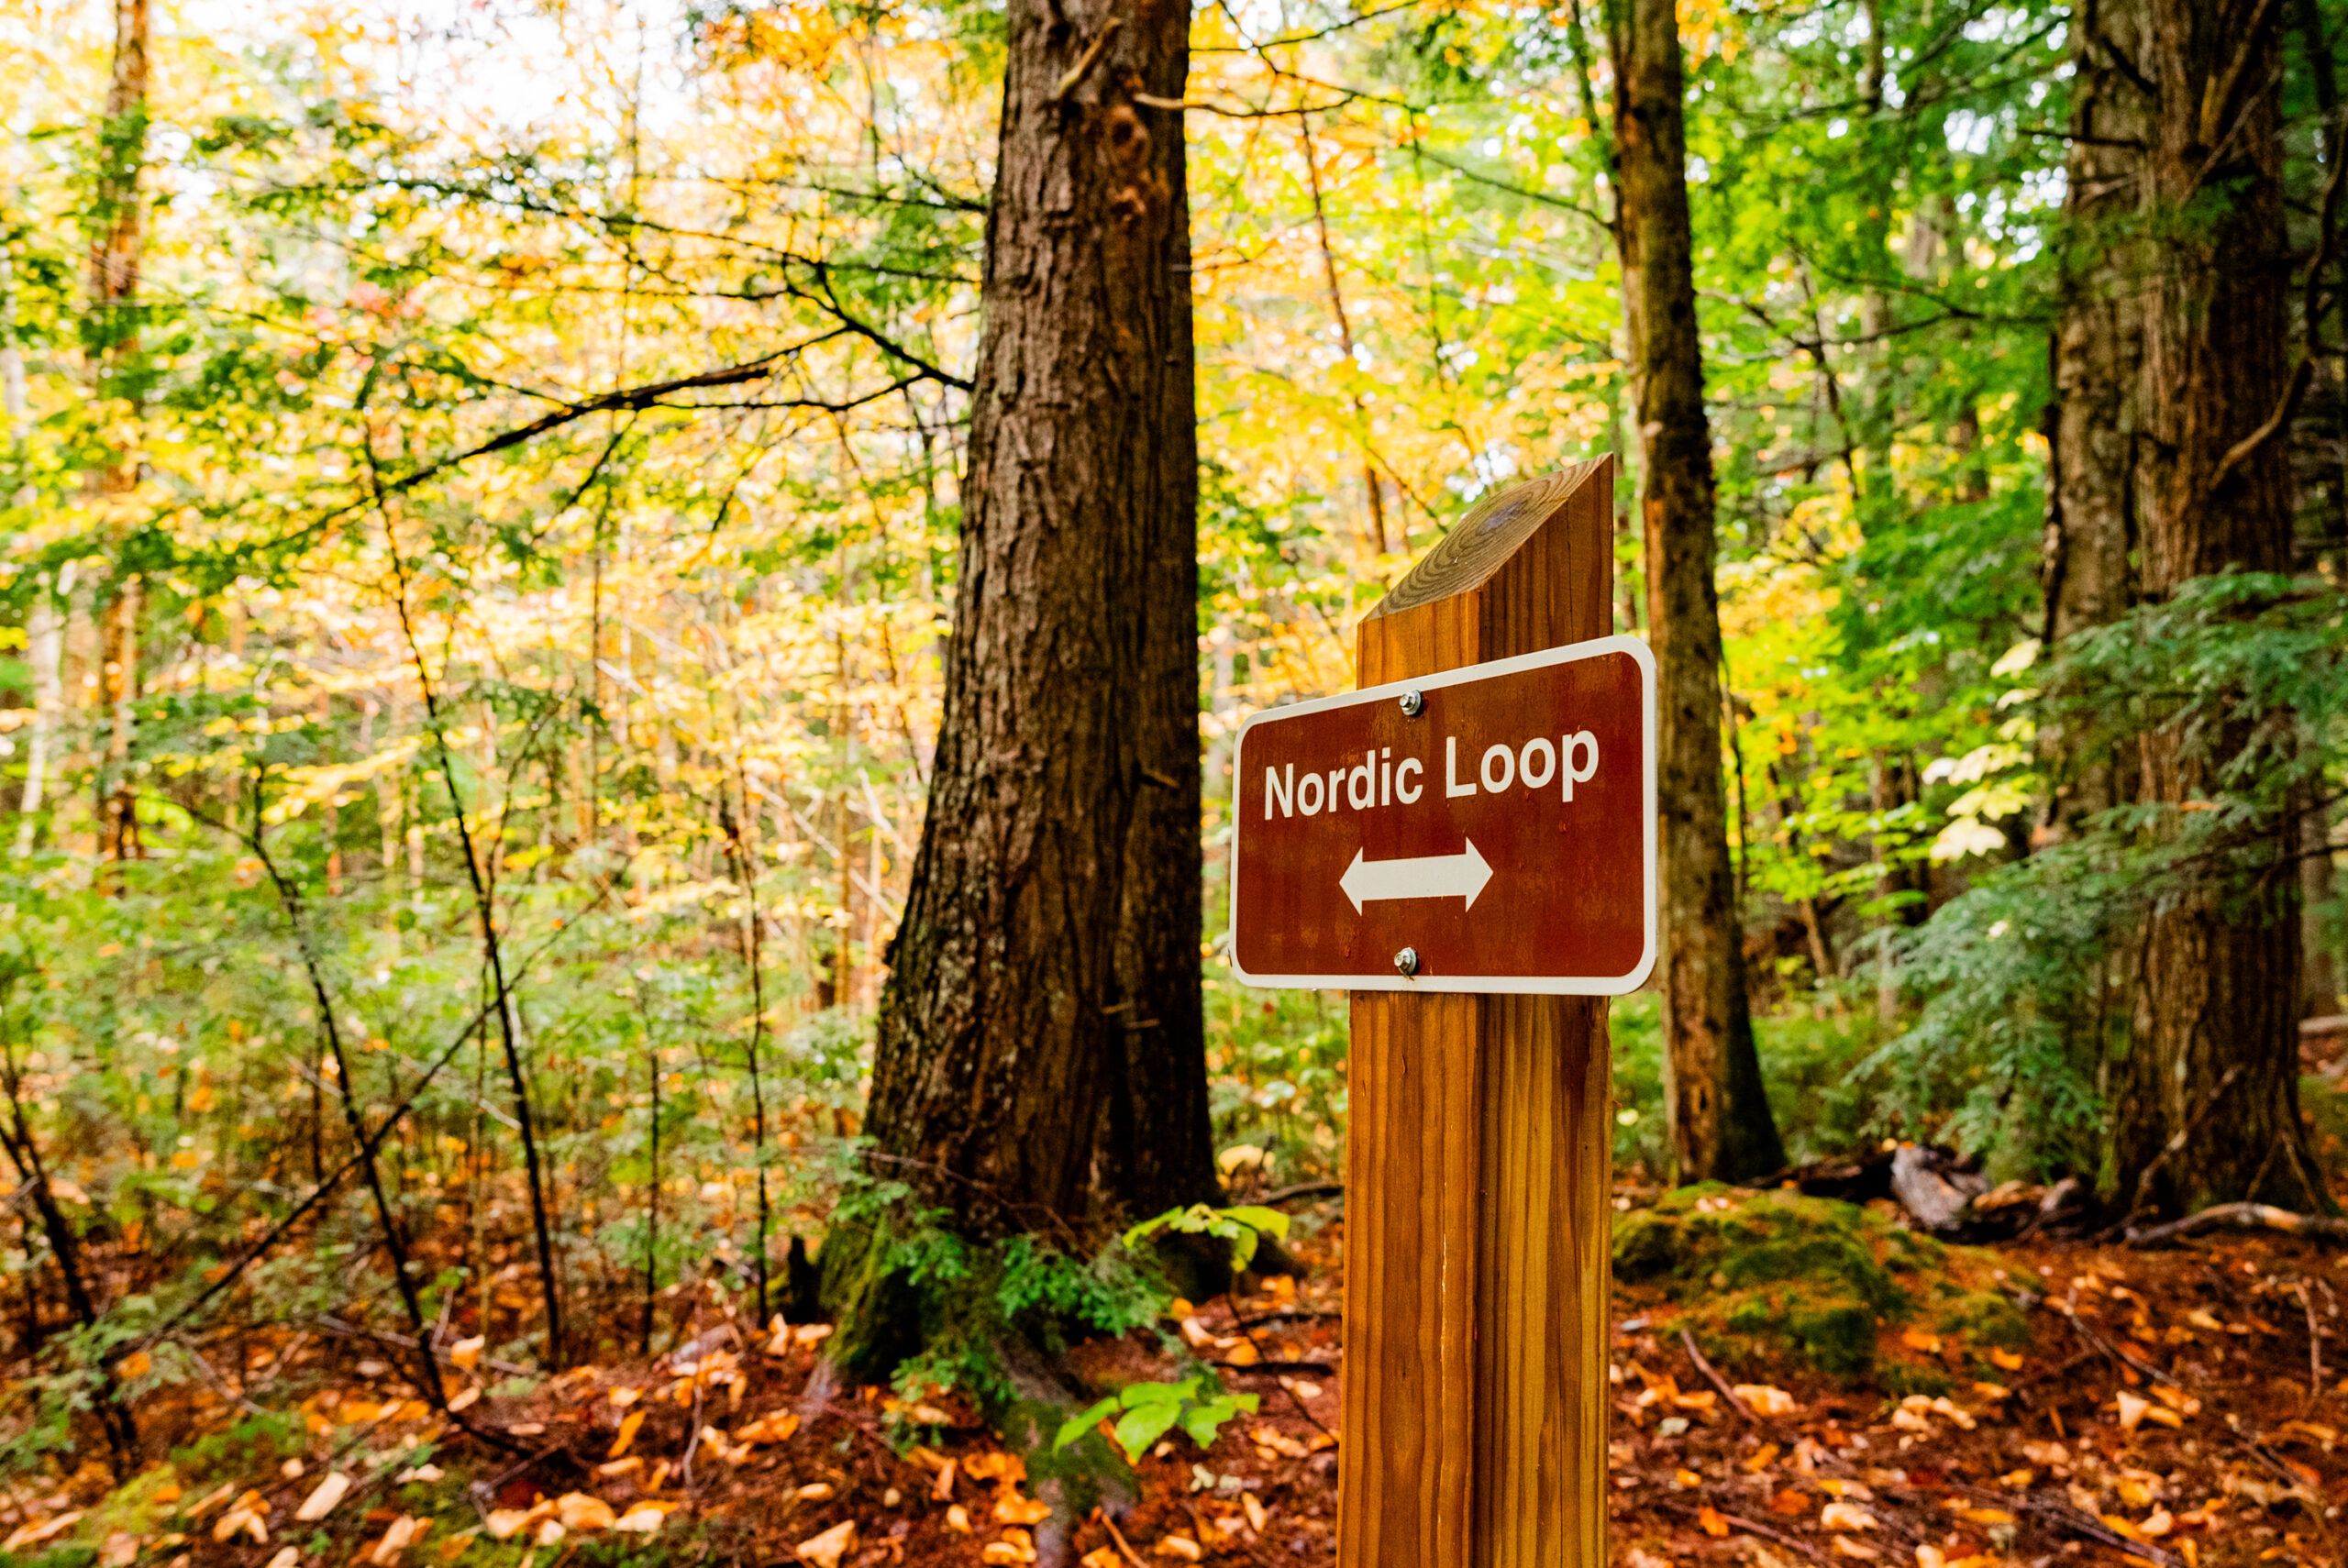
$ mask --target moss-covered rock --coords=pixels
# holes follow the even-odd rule
[[[2002,1346],[2028,1339],[2028,1325],[2003,1296],[1979,1286],[1996,1261],[1984,1252],[1946,1245],[1857,1205],[1781,1191],[1758,1193],[1708,1182],[1667,1193],[1652,1207],[1617,1219],[1612,1245],[1613,1271],[1624,1284],[1655,1286],[1685,1309],[1688,1325],[1711,1351],[1734,1363],[1757,1353],[1789,1354],[1839,1378],[1858,1379],[1877,1370],[1883,1331],[1928,1317],[1944,1336]],[[1935,1375],[1929,1366],[1905,1369],[1920,1378]]]
[[[1952,1285],[1944,1286],[1933,1306],[1934,1327],[1943,1334],[1962,1337],[1977,1344],[2018,1350],[2031,1342],[2031,1327],[2025,1315],[2009,1297],[1993,1290],[1966,1290]]]

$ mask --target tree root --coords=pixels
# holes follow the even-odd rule
[[[2348,1220],[2320,1216],[2308,1216],[2264,1204],[2242,1202],[2212,1206],[2187,1218],[2161,1225],[2130,1229],[2125,1235],[2129,1244],[2139,1248],[2163,1245],[2176,1239],[2217,1229],[2267,1230],[2320,1241],[2348,1243]]]

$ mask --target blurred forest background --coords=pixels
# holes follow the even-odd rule
[[[709,1279],[799,1314],[834,1207],[856,1188],[875,1021],[936,757],[1006,34],[1002,10],[960,0],[483,0],[417,6],[8,0],[0,18],[0,1334],[14,1363],[0,1471],[50,1463],[142,1397],[210,1375],[192,1346],[215,1320],[461,1325],[517,1370],[672,1349]],[[2251,827],[2263,906],[2298,924],[2298,966],[2258,979],[2290,1021],[2341,1014],[2348,465],[2336,221],[2342,6],[2266,0],[2253,25],[2283,244],[2259,285],[2287,310],[2288,398],[2260,450],[2293,500],[2287,558],[2084,601],[2056,467],[2067,416],[2095,425],[2092,316],[2146,238],[2092,106],[2130,57],[2096,44],[2092,9],[2039,0],[1691,0],[1681,7],[1694,278],[1718,494],[1725,821],[1764,1084],[1793,1164],[1906,1139],[1978,1156],[1988,1184],[2077,1178],[2122,1212],[2147,1189],[2110,1145],[2148,930]],[[1198,645],[1205,1039],[1216,1164],[1235,1198],[1339,1179],[1346,1104],[1344,998],[1238,988],[1221,962],[1232,734],[1256,711],[1350,687],[1354,624],[1480,497],[1573,459],[1620,454],[1617,631],[1647,631],[1636,428],[1615,240],[1609,61],[1595,2],[1216,0],[1191,16],[1187,125],[1200,447]],[[1616,1175],[1634,1189],[1674,1181],[1654,994],[1614,1005]],[[2342,1117],[2320,1022],[2282,1162],[2338,1159]],[[2156,729],[2204,760],[2185,793],[2112,784],[2113,760]]]

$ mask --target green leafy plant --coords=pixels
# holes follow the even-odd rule
[[[1223,1425],[1242,1412],[1256,1413],[1260,1403],[1257,1395],[1224,1393],[1203,1374],[1175,1383],[1135,1383],[1062,1422],[1053,1442],[1055,1452],[1067,1449],[1102,1421],[1115,1416],[1113,1433],[1130,1462],[1137,1463],[1150,1447],[1177,1425],[1202,1451],[1211,1447]]]
[[[1129,1250],[1159,1231],[1207,1235],[1230,1242],[1234,1270],[1244,1270],[1253,1260],[1264,1233],[1284,1240],[1290,1224],[1288,1215],[1262,1206],[1241,1206],[1219,1209],[1200,1202],[1186,1209],[1173,1209],[1136,1225],[1125,1232],[1122,1240]]]

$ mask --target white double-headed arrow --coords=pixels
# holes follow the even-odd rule
[[[1492,876],[1492,869],[1468,839],[1461,854],[1368,862],[1359,849],[1341,878],[1341,887],[1358,913],[1367,900],[1461,897],[1469,909]]]

